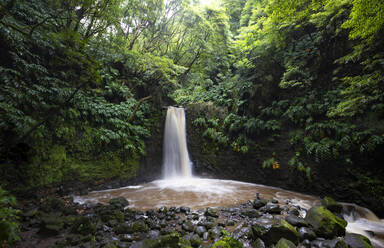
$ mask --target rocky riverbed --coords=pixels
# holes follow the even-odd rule
[[[72,198],[49,197],[36,202],[27,202],[22,205],[22,239],[16,247],[122,247],[217,247],[227,248],[232,247],[348,247],[356,248],[365,247],[372,247],[370,240],[366,237],[359,234],[346,233],[345,228],[347,223],[342,217],[342,206],[330,198],[325,198],[321,201],[321,205],[315,206],[307,210],[292,203],[289,199],[282,202],[275,199],[267,200],[256,197],[252,200],[235,207],[225,208],[208,208],[197,210],[193,210],[186,206],[164,207],[148,210],[144,212],[130,207],[129,203],[125,198],[121,197],[111,199],[108,204],[87,205],[74,203]]]

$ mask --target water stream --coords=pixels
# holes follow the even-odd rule
[[[88,195],[75,197],[75,201],[82,203],[90,202],[93,203],[107,203],[112,198],[123,196],[130,202],[130,208],[134,208],[142,210],[146,210],[158,208],[162,206],[186,206],[194,210],[210,207],[230,207],[237,206],[255,198],[256,193],[260,193],[260,197],[270,200],[273,198],[283,204],[289,199],[290,204],[297,205],[304,209],[308,209],[319,201],[318,197],[285,190],[274,187],[229,180],[208,179],[193,177],[192,172],[192,165],[189,158],[186,142],[185,117],[184,109],[173,107],[169,107],[167,113],[165,129],[163,167],[163,179],[140,185],[108,190],[90,192]],[[380,220],[368,209],[352,204],[344,203],[344,218],[348,221],[347,232],[358,233],[362,234],[370,238],[375,247],[384,247],[384,220]]]

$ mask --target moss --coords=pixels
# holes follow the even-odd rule
[[[243,248],[243,246],[241,242],[237,240],[233,239],[229,237],[226,237],[216,242],[212,245],[212,248]]]
[[[296,246],[295,244],[288,240],[283,238],[281,238],[276,245],[275,248],[295,248]]]
[[[314,230],[318,236],[326,238],[332,238],[335,236],[341,236],[345,234],[345,229],[347,222],[341,218],[337,217],[331,212],[323,206],[315,206],[309,210],[305,219],[307,222],[313,226]]]

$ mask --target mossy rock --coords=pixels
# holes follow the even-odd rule
[[[360,234],[352,233],[347,233],[344,238],[344,240],[347,245],[352,248],[372,248],[372,245],[369,239],[366,237]]]
[[[291,241],[284,238],[281,238],[276,245],[275,248],[296,248],[296,245],[292,242]]]
[[[332,198],[327,196],[321,200],[321,205],[325,207],[329,210],[334,213],[341,213],[343,208],[342,205]]]
[[[229,237],[226,237],[214,243],[211,248],[243,248],[243,244],[239,241],[235,239],[233,239]]]
[[[345,228],[347,225],[346,221],[336,216],[331,212],[323,206],[313,206],[307,213],[305,219],[313,228],[316,234],[320,237],[326,238],[330,239],[336,236],[344,236],[345,232]]]
[[[195,227],[191,221],[185,221],[182,225],[182,229],[188,232],[193,232],[195,229]]]
[[[202,242],[200,238],[199,235],[195,234],[193,234],[189,239],[190,242],[192,247],[201,247],[199,246],[203,243]]]
[[[75,219],[71,228],[71,232],[77,234],[86,235],[93,234],[96,232],[96,228],[89,217],[81,216]]]
[[[252,247],[257,248],[265,248],[265,244],[264,243],[260,238],[257,238],[253,243]]]
[[[272,220],[271,219],[272,223],[255,223],[252,227],[252,229],[254,237],[257,237],[262,239],[267,245],[271,245],[276,243],[282,238],[289,240],[295,244],[298,244],[299,240],[299,236],[298,233],[295,228],[286,221],[285,220],[275,221],[277,220]]]
[[[213,208],[209,207],[208,207],[205,212],[205,216],[207,216],[214,217],[214,218],[218,217],[217,210]]]
[[[113,198],[109,200],[109,204],[117,208],[123,208],[129,205],[129,203],[126,198],[122,197],[116,197],[118,198]]]
[[[148,230],[148,226],[142,221],[135,221],[137,222],[129,223],[123,223],[117,226],[115,230],[116,234],[131,234],[137,232],[147,232]]]
[[[181,239],[180,234],[174,232],[168,235],[162,236],[157,239],[155,239],[149,240],[151,239],[144,240],[140,242],[135,243],[130,247],[135,248],[162,248],[166,247],[171,248],[193,248],[188,240]]]

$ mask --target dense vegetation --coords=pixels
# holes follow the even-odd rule
[[[75,180],[87,181],[120,177],[131,178],[135,176],[142,156],[146,154],[145,140],[156,133],[156,123],[163,121],[161,106],[174,103],[200,107],[201,111],[192,123],[203,135],[205,147],[214,147],[213,152],[230,149],[241,156],[267,145],[278,146],[282,138],[290,141],[291,158],[283,162],[278,152],[271,151],[259,166],[276,169],[283,164],[299,170],[309,180],[314,169],[329,162],[349,169],[368,185],[380,201],[384,203],[383,170],[378,165],[384,138],[384,2],[379,0],[303,0],[289,1],[267,0],[224,0],[201,6],[197,1],[169,0],[143,0],[139,1],[107,0],[46,0],[38,1],[0,0],[0,166],[1,186],[15,192]],[[15,213],[8,203],[5,220],[13,231]],[[1,208],[4,201],[15,202],[0,189]]]

